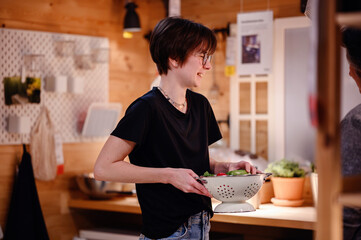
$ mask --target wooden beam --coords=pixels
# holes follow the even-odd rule
[[[361,192],[357,192],[359,193],[349,193],[340,195],[339,200],[340,203],[344,206],[350,207],[359,208],[361,207]]]
[[[318,71],[317,75],[318,81],[318,87],[317,91],[318,97],[318,110],[319,124],[317,134],[317,139],[316,162],[318,171],[319,191],[318,199],[319,203],[317,213],[318,217],[316,231],[316,240],[335,240],[342,239],[342,218],[341,207],[338,198],[341,188],[340,140],[339,126],[340,112],[340,63],[339,59],[340,51],[340,37],[335,20],[336,2],[327,0],[320,0],[318,9]]]
[[[361,11],[357,11],[359,12],[352,12],[342,13],[338,13],[336,17],[337,21],[340,26],[345,25],[353,27],[360,28],[361,30],[361,19],[360,14],[361,16]]]

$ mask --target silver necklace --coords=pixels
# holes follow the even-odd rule
[[[170,98],[162,88],[158,86],[157,88],[158,88],[165,97],[172,105],[178,109],[183,109],[187,104],[186,98],[183,104],[182,102],[181,104],[176,102]]]

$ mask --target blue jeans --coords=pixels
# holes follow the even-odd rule
[[[344,207],[343,210],[343,239],[346,240],[361,240],[361,208],[354,208]]]
[[[188,220],[188,221],[183,224],[171,235],[165,238],[161,238],[160,240],[172,240],[170,239],[176,240],[180,239],[195,240],[208,240],[209,238],[210,224],[210,215],[208,211],[203,211],[201,212],[191,216]],[[150,240],[152,239],[146,237],[142,234],[141,233],[139,240]]]

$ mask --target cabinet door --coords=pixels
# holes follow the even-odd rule
[[[269,79],[272,78],[268,75],[249,75],[245,76],[236,76],[231,78],[230,91],[230,141],[230,145],[231,149],[248,151],[256,154],[268,160],[268,140],[269,136],[268,132],[269,108]]]

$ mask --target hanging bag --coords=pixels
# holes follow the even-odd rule
[[[31,156],[27,151],[25,145],[23,145],[23,156],[16,175],[15,178],[10,204],[8,211],[4,234],[4,240],[49,240],[47,229],[44,219],[39,199],[36,185],[33,173],[32,162]]]
[[[55,179],[57,171],[57,166],[55,150],[55,141],[54,137],[55,133],[55,129],[53,124],[50,118],[48,109],[44,105],[41,109],[39,116],[35,124],[32,129],[30,139],[30,143],[34,173],[35,178],[39,180],[47,181]]]

